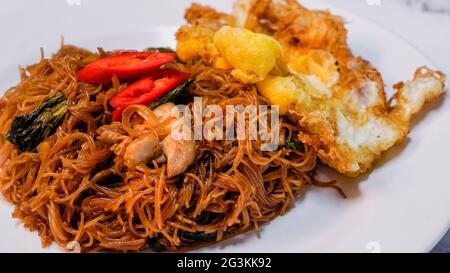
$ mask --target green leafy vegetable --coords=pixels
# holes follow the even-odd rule
[[[15,117],[11,126],[8,138],[11,143],[18,145],[20,152],[32,151],[46,138],[54,132],[64,117],[67,111],[67,101],[63,93],[59,92],[54,95],[45,99],[39,108],[31,113]]]
[[[180,237],[184,240],[192,242],[206,242],[215,240],[217,236],[216,232],[212,233],[198,232],[180,232]]]
[[[151,52],[156,52],[167,53],[171,53],[175,52],[174,50],[168,47],[151,47],[144,49],[144,51]]]
[[[286,139],[285,148],[290,149],[294,151],[299,151],[303,152],[305,151],[304,144],[298,141],[287,141]]]
[[[123,180],[121,176],[112,174],[114,175],[111,175],[104,177],[96,182],[98,185],[110,188],[118,187],[123,185]]]
[[[176,250],[176,247],[171,246],[171,243],[166,238],[161,235],[156,236],[158,237],[149,238],[147,241],[148,245],[153,251],[158,252],[172,251]]]
[[[162,104],[163,104],[167,102],[173,102],[175,103],[183,98],[187,95],[187,90],[190,85],[195,81],[192,77],[185,82],[168,93],[164,96],[159,98],[148,105],[150,107],[149,108],[153,109]]]

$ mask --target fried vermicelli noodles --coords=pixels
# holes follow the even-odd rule
[[[202,242],[214,242],[258,227],[284,213],[306,185],[315,183],[312,177],[316,163],[316,152],[307,145],[298,151],[282,147],[284,141],[297,140],[298,129],[282,117],[280,133],[282,137],[279,150],[261,153],[259,141],[240,140],[196,140],[195,162],[181,175],[167,179],[167,164],[154,159],[150,164],[140,164],[131,170],[124,162],[124,149],[135,140],[153,134],[160,138],[167,134],[166,125],[161,123],[150,108],[136,105],[128,107],[123,113],[122,122],[112,122],[108,100],[128,85],[115,79],[111,83],[102,86],[77,82],[76,72],[89,61],[100,56],[72,46],[63,46],[60,51],[49,59],[43,58],[39,63],[21,70],[21,82],[8,90],[0,102],[1,135],[5,138],[8,134],[14,117],[32,112],[50,95],[61,91],[67,99],[68,111],[59,127],[32,152],[23,152],[5,139],[0,145],[0,189],[6,199],[15,204],[14,217],[19,218],[29,229],[38,231],[45,247],[54,241],[61,246],[72,250],[91,251],[105,250],[122,251],[137,251],[147,247],[157,250],[175,251]],[[190,88],[191,95],[203,97],[203,106],[214,104],[222,106],[231,105],[258,105],[267,103],[258,94],[255,86],[241,83],[232,78],[229,71],[213,68],[197,60],[179,66],[195,75],[195,81]],[[187,102],[192,108],[192,101]]]

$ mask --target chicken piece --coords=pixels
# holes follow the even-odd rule
[[[146,135],[136,139],[131,142],[127,147],[124,154],[124,163],[127,167],[131,169],[135,169],[137,165],[142,163],[146,164],[151,160],[160,156],[162,151],[162,146],[161,146],[157,135],[153,133],[150,133]]]
[[[162,145],[164,153],[167,159],[167,177],[170,178],[181,174],[185,172],[188,167],[192,164],[195,158],[196,150],[196,145],[195,140],[177,140],[173,138],[169,135],[163,140]]]
[[[183,115],[174,104],[169,102],[159,106],[153,110],[154,114],[158,117],[161,125],[170,122],[167,125],[169,132],[165,137],[161,144],[164,155],[164,158],[167,162],[167,177],[171,178],[184,173],[189,166],[193,163],[196,153],[196,142],[192,137],[192,131],[189,125],[185,124]]]
[[[153,109],[153,113],[158,117],[160,123],[161,123],[167,120],[176,119],[181,118],[182,114],[177,108],[175,104],[170,102],[169,102],[162,104],[157,107]]]
[[[139,131],[139,134],[133,136],[129,135],[120,122],[115,122],[109,125],[104,125],[97,130],[98,135],[97,140],[106,144],[111,145],[111,150],[115,153],[116,157],[115,161],[119,168],[124,167],[131,169],[135,169],[140,164],[147,164],[152,161],[162,164],[167,163],[167,177],[170,178],[182,174],[193,163],[196,153],[196,141],[191,138],[193,134],[190,125],[184,123],[184,114],[178,110],[175,104],[169,102],[161,105],[153,109],[153,113],[156,117],[159,124],[156,128],[146,126]],[[134,124],[133,127],[135,129],[144,124]],[[123,157],[123,162],[119,159]]]
[[[181,122],[183,122],[183,114],[179,110],[174,103],[169,102],[161,105],[155,108],[153,112],[157,117],[159,122],[160,128],[159,136],[163,139],[170,134],[174,129],[179,127]]]
[[[129,137],[125,135],[126,133],[123,129],[116,125],[120,124],[118,123],[116,124],[110,125],[106,125],[99,128],[97,132],[98,132],[99,136],[97,138],[98,141],[111,145],[117,144],[122,142],[123,141]]]

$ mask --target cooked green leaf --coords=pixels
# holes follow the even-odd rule
[[[144,51],[151,52],[156,52],[167,53],[171,53],[175,52],[174,50],[169,47],[151,47],[144,49]]]
[[[102,178],[96,182],[97,185],[104,186],[110,188],[118,187],[123,185],[123,180],[121,176],[112,174],[112,175],[107,176]]]
[[[54,133],[54,132],[64,117],[67,111],[67,100],[62,92],[59,92],[54,95],[45,99],[39,108],[31,113],[15,117],[11,126],[8,138],[11,143],[18,145],[20,152],[32,151],[47,137]]]
[[[180,232],[180,237],[184,240],[194,242],[206,242],[215,240],[217,236],[217,233],[215,232],[211,233],[199,232],[189,232],[185,231],[187,232]]]
[[[286,139],[285,148],[290,149],[295,151],[299,151],[304,152],[305,148],[304,149],[304,144],[298,141],[287,141]]]

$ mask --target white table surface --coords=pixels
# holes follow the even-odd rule
[[[322,0],[336,6],[368,18],[405,39],[436,64],[435,65],[447,75],[450,76],[450,0]],[[433,252],[450,252],[450,229],[439,244],[434,248]]]

